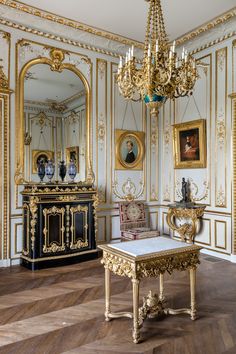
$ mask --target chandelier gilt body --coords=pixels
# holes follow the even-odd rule
[[[118,68],[117,79],[119,89],[124,98],[135,101],[144,100],[147,105],[154,109],[160,106],[169,98],[171,99],[190,95],[195,84],[197,77],[196,63],[194,58],[183,48],[182,55],[179,59],[175,50],[175,41],[170,46],[165,28],[161,4],[161,0],[146,0],[149,4],[149,9],[147,23],[144,52],[143,60],[141,64],[137,63],[134,54],[134,47],[130,48],[126,56],[124,64],[121,56]]]

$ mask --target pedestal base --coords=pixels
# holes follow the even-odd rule
[[[70,255],[69,257],[63,256],[60,257],[62,258],[52,257],[51,259],[47,258],[38,260],[37,259],[33,261],[25,256],[21,256],[21,265],[33,271],[43,269],[50,267],[55,267],[68,265],[86,261],[95,259],[101,257],[101,251],[100,251],[96,249],[88,252],[81,252],[81,254]]]

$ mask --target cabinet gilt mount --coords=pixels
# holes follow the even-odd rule
[[[56,184],[26,184],[22,193],[23,197],[23,249],[21,259],[21,264],[29,269],[34,270],[52,266],[64,265],[86,260],[93,259],[98,257],[98,251],[96,247],[96,231],[97,227],[96,210],[98,202],[96,190],[89,186],[85,186],[77,184]]]

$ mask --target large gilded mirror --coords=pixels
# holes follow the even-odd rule
[[[89,84],[80,71],[73,64],[63,64],[64,55],[63,51],[52,48],[50,55],[51,59],[47,58],[40,58],[34,59],[24,65],[20,73],[19,80],[19,114],[21,122],[19,134],[22,138],[19,147],[20,151],[16,174],[16,183],[29,182],[39,182],[38,169],[38,165],[41,160],[47,163],[50,159],[55,167],[55,172],[52,181],[56,182],[60,181],[59,174],[59,166],[63,160],[67,167],[72,160],[76,167],[76,175],[74,181],[92,183],[89,144],[90,128],[90,101],[91,101]],[[70,179],[67,173],[65,181],[70,182]]]

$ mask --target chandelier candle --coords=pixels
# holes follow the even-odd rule
[[[134,55],[134,47],[130,48],[123,63],[121,56],[120,59],[117,76],[117,80],[120,92],[125,98],[135,101],[144,100],[147,105],[154,111],[159,107],[169,98],[171,99],[190,95],[198,77],[195,59],[183,47],[182,55],[179,59],[176,52],[176,40],[171,46],[166,33],[160,0],[146,0],[149,4],[149,8],[145,41],[144,53],[141,66],[136,66],[136,61]]]

